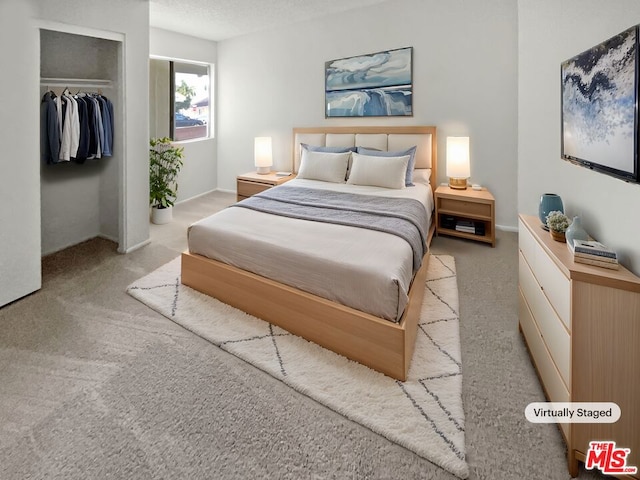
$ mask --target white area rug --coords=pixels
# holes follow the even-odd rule
[[[464,417],[461,394],[462,386],[457,283],[453,256],[432,255],[429,263],[425,294],[414,355],[406,382],[400,382],[336,354],[187,287],[180,283],[180,258],[175,259],[129,286],[128,293],[158,312],[208,341],[265,371],[286,384],[348,418],[397,443],[461,478],[467,478],[469,473],[465,457]]]

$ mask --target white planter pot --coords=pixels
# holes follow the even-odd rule
[[[169,223],[172,219],[172,207],[160,209],[156,207],[152,207],[151,217],[151,221],[155,224],[160,224],[158,225]]]

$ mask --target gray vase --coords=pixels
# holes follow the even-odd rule
[[[579,216],[574,216],[572,222],[568,228],[565,233],[566,240],[569,245],[573,246],[575,240],[588,240],[589,236],[582,226],[581,221]]]

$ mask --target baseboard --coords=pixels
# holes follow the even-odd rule
[[[127,254],[139,249],[151,243],[151,239],[150,238],[133,246],[123,250],[119,247],[118,248],[118,253],[120,253]]]
[[[517,233],[518,232],[518,228],[516,226],[512,226],[496,225],[496,230],[511,232]]]
[[[118,238],[109,235],[103,234],[98,234],[97,237],[111,241],[117,244],[119,243],[119,242]]]
[[[59,246],[54,247],[52,250],[46,250],[41,251],[41,257],[48,256],[60,252],[69,248],[74,247],[80,244],[98,237],[100,237],[99,233],[98,235],[92,235],[84,237],[80,239],[74,240],[73,242]],[[102,237],[105,238],[107,237]],[[107,239],[110,240],[112,239]]]
[[[218,189],[213,189],[208,191],[207,191],[188,198],[187,199],[183,199],[179,201],[175,202],[175,206],[176,205],[195,199],[214,192],[218,191]]]

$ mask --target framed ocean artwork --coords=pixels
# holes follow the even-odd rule
[[[639,26],[635,26],[577,55],[561,64],[561,97],[562,101],[561,142],[561,157],[576,164],[634,183],[640,182],[640,161],[638,157],[638,145],[640,134],[638,128],[639,54]]]
[[[412,77],[412,47],[398,49],[339,59],[325,62],[325,118],[334,117],[399,116],[413,116]]]

